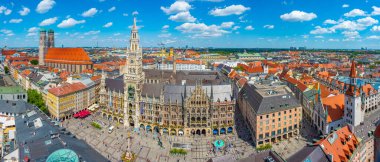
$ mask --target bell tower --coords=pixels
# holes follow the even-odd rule
[[[47,49],[47,45],[46,41],[47,39],[46,30],[42,29],[40,31],[39,47],[39,55],[38,53],[39,59],[39,65],[44,65],[45,53],[46,55]]]
[[[130,45],[127,51],[126,63],[123,75],[124,81],[124,126],[127,127],[133,126],[137,131],[139,127],[140,111],[140,106],[144,105],[141,100],[141,92],[143,83],[145,79],[145,75],[142,69],[142,50],[139,45],[139,39],[138,30],[136,24],[136,17],[134,17],[133,24],[130,37]]]
[[[357,84],[357,76],[356,65],[354,60],[352,60],[351,69],[349,77],[350,78],[350,82],[345,92],[345,99],[344,118],[345,122],[346,122],[351,125],[356,126],[360,124],[360,123],[364,121],[364,108],[362,103],[362,99],[358,88],[359,87],[361,86]]]

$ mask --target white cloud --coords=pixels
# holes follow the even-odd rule
[[[349,12],[344,14],[344,16],[349,17],[364,16],[366,15],[365,11],[358,9],[354,9]]]
[[[346,21],[343,21],[338,24],[337,24],[330,28],[330,29],[335,30],[352,30],[350,31],[358,30],[362,30],[366,29],[366,27],[354,21],[344,20]]]
[[[25,16],[29,14],[30,13],[30,9],[26,7],[23,6],[22,8],[23,9],[18,12],[21,16]]]
[[[9,20],[9,23],[20,23],[24,20],[22,19],[13,19]]]
[[[234,24],[234,22],[223,22],[221,25],[222,28],[231,28]]]
[[[241,27],[239,26],[235,26],[231,29],[233,30],[237,30]]]
[[[124,13],[121,15],[125,16],[128,16],[128,13]]]
[[[334,20],[330,19],[328,19],[324,21],[323,24],[337,24],[338,22]]]
[[[324,28],[320,26],[316,26],[314,30],[310,31],[310,34],[325,34],[334,33],[335,31],[334,29]]]
[[[132,14],[134,16],[139,14],[138,11],[133,11]]]
[[[245,30],[254,30],[254,28],[250,25],[248,26],[247,27],[246,25]]]
[[[286,13],[280,16],[281,19],[285,21],[296,22],[310,21],[318,17],[317,16],[317,15],[313,13],[309,13],[297,10],[295,10],[289,13]]]
[[[380,30],[380,26],[373,26],[371,29],[371,31],[375,32],[379,32]]]
[[[42,0],[37,6],[36,11],[41,14],[44,13],[48,12],[49,10],[53,8],[56,3],[54,0]]]
[[[57,23],[55,22],[59,19],[56,17],[52,17],[54,18],[50,18],[43,20],[40,24],[39,22],[39,26],[46,26],[51,25],[55,23]]]
[[[324,37],[324,36],[319,35],[317,36],[313,37],[319,39],[325,38]]]
[[[376,35],[370,35],[372,36],[368,36],[367,39],[376,39],[376,40],[380,39],[380,36]]]
[[[112,35],[117,36],[121,35],[121,33],[120,33],[116,33]]]
[[[94,31],[90,31],[83,34],[85,35],[95,35],[100,33],[100,31],[98,30]]]
[[[184,11],[186,12],[181,12],[174,15],[171,15],[169,18],[170,20],[178,22],[195,22],[196,18],[191,15],[189,11]]]
[[[334,39],[330,38],[329,40],[328,38],[328,41],[333,42],[339,42],[339,39]]]
[[[342,8],[348,8],[349,6],[349,4],[344,4],[343,3]]]
[[[240,15],[244,13],[246,11],[250,10],[250,7],[246,7],[242,5],[230,5],[232,6],[228,6],[224,8],[216,8],[210,11],[209,13],[214,16],[223,16],[236,15]]]
[[[14,34],[12,30],[2,29],[1,28],[0,32],[7,36],[13,36]]]
[[[161,28],[164,30],[168,29],[170,26],[169,25],[165,25]]]
[[[116,10],[116,7],[114,6],[110,8],[109,7],[108,12],[112,12]]]
[[[380,15],[380,7],[372,6],[373,10],[371,14],[372,15]]]
[[[345,37],[349,39],[353,39],[360,38],[359,32],[357,31],[343,31],[342,33]]]
[[[264,25],[263,28],[269,29],[273,29],[274,27],[274,25]]]
[[[82,13],[82,16],[85,17],[93,17],[97,12],[98,14],[98,10],[96,8],[92,8]]]
[[[59,24],[58,25],[59,28],[68,28],[76,25],[79,24],[85,23],[85,20],[79,20],[79,21],[72,18],[67,18],[69,19],[64,20]]]
[[[169,6],[171,7],[165,7],[161,6],[161,10],[167,14],[174,14],[176,13],[189,11],[191,9],[191,5],[187,2],[183,1],[178,1],[174,2],[174,3]]]
[[[27,37],[32,36],[38,35],[37,34],[37,33],[39,29],[38,27],[32,27],[28,29],[28,34],[25,36],[29,36]]]
[[[8,15],[12,13],[12,10],[9,9],[3,6],[0,6],[0,14]]]
[[[222,34],[230,33],[227,31],[220,28],[222,27],[215,25],[207,25],[203,23],[185,23],[175,28],[183,33],[190,34],[194,34],[190,37],[218,37],[224,35]]]
[[[37,27],[32,27],[28,29],[28,33],[36,32],[40,29]]]
[[[375,24],[378,24],[378,20],[374,19],[371,17],[366,17],[364,18],[358,19],[357,21],[360,25],[367,26],[371,26]]]
[[[113,24],[113,22],[109,22],[107,23],[102,27],[107,28],[108,28],[112,26]]]

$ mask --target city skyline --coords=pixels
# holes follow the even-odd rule
[[[141,37],[141,43],[143,47],[157,47],[160,42],[172,47],[182,47],[187,45],[191,47],[279,48],[287,48],[291,46],[305,46],[309,48],[325,48],[348,49],[366,47],[370,49],[379,49],[378,45],[380,37],[380,28],[378,20],[380,13],[380,4],[373,1],[341,1],[325,2],[313,1],[309,2],[293,1],[278,1],[272,0],[263,2],[257,1],[202,0],[172,1],[124,1],[102,0],[87,0],[73,7],[72,3],[65,3],[59,0],[47,0],[30,2],[26,1],[19,2],[8,0],[0,6],[0,21],[3,25],[0,29],[0,46],[17,47],[38,47],[38,30],[42,28],[56,30],[56,46],[72,47],[76,46],[127,47],[132,16],[136,15],[138,19],[138,26],[142,32]],[[325,7],[331,8],[327,13]]]

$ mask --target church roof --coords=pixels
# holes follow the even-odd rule
[[[45,62],[48,63],[53,63],[72,64],[92,64],[92,62],[90,58],[84,50],[83,48],[48,48],[48,50],[45,58]]]

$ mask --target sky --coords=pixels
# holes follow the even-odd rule
[[[41,28],[55,30],[56,46],[75,47],[91,46],[110,47],[128,47],[129,35],[134,16],[137,16],[141,45],[145,47],[156,47],[163,43],[167,47],[201,47],[244,48],[288,48],[292,46],[312,48],[327,48],[352,49],[364,47],[371,49],[380,49],[380,1],[375,0],[228,0],[95,0],[45,0],[0,0],[0,46],[17,47],[38,47],[38,33]]]

